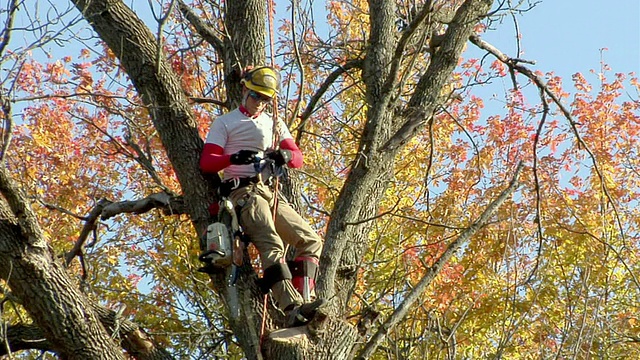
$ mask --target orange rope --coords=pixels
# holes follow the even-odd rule
[[[274,4],[273,0],[267,0],[268,14],[269,31],[270,49],[271,66],[274,66],[275,62],[274,57],[274,25],[273,27],[275,13]]]

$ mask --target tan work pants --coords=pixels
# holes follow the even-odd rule
[[[235,206],[241,206],[240,222],[245,233],[257,249],[261,258],[263,270],[277,263],[285,264],[285,243],[296,248],[296,257],[301,256],[319,258],[323,245],[321,239],[306,221],[282,198],[278,199],[276,215],[274,222],[272,210],[274,204],[273,193],[266,185],[259,183],[237,189],[231,192],[230,199]],[[271,289],[272,295],[282,310],[291,305],[301,304],[303,300],[301,296],[293,286],[289,280],[277,282]]]

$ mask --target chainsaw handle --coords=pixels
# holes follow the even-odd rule
[[[201,253],[198,258],[201,262],[208,262],[207,256],[211,255],[212,254],[217,254],[223,257],[226,255],[225,253],[219,250],[213,249],[211,250],[207,250]]]

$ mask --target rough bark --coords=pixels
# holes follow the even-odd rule
[[[148,335],[134,323],[125,319],[120,319],[116,313],[97,304],[93,303],[92,306],[103,325],[112,337],[121,340],[122,347],[126,350],[129,355],[139,360],[170,360],[174,358],[163,349],[155,345]],[[9,351],[14,352],[22,350],[32,350],[53,351],[54,348],[52,344],[47,338],[40,326],[34,325],[17,324],[8,326],[4,338],[0,340],[0,355],[8,355]]]
[[[37,350],[48,351],[52,349],[52,344],[46,338],[41,328],[35,325],[16,325],[14,326],[8,326],[6,330],[5,337],[6,338],[0,339],[0,356],[9,354],[9,350],[12,352],[16,352],[22,350],[26,350],[33,349]]]
[[[347,326],[344,322],[335,317],[330,317],[328,313],[321,311],[308,326],[276,330],[268,334],[265,340],[263,353],[267,359],[351,359],[350,354],[354,344],[360,337],[356,330],[351,326]]]
[[[38,224],[35,215],[29,206],[28,201],[9,175],[8,169],[0,167],[0,191],[4,198],[0,203],[0,259],[0,278],[6,281],[14,296],[19,299],[34,321],[42,330],[56,352],[65,359],[124,359],[121,349],[108,335],[84,296],[70,279],[61,263],[57,261]]]
[[[318,290],[321,295],[332,299],[337,285],[348,290],[355,281],[354,271],[367,245],[367,239],[378,204],[386,189],[395,156],[401,147],[424,126],[438,105],[440,91],[447,82],[467,40],[479,18],[489,10],[491,0],[467,0],[456,13],[416,90],[405,109],[396,115],[392,99],[398,98],[393,69],[394,54],[402,51],[396,32],[395,3],[390,1],[371,1],[371,36],[363,73],[368,108],[366,124],[358,154],[332,214],[321,262],[322,272]],[[116,55],[151,113],[152,119],[181,185],[187,209],[198,235],[204,234],[209,218],[207,208],[218,178],[206,178],[199,172],[198,163],[203,143],[179,80],[166,61],[153,34],[121,0],[72,0],[85,18]],[[37,233],[8,219],[0,223],[0,252],[6,260],[0,264],[0,273],[18,297],[25,300],[25,308],[36,319],[54,348],[66,358],[122,359],[120,348],[113,342],[84,297],[71,282]],[[245,265],[237,287],[227,287],[223,274],[212,277],[230,312],[230,323],[247,358],[318,359],[348,359],[359,337],[354,328],[334,316],[322,319],[323,325],[304,330],[297,336],[284,341],[275,333],[261,341],[259,337],[262,298],[256,290],[254,270]],[[265,63],[265,36],[266,2],[257,0],[225,2],[225,35],[221,42],[229,105],[238,104],[240,87],[230,75],[241,67]],[[336,298],[342,307],[346,306],[347,292],[340,292]],[[267,324],[277,323],[278,315],[271,313]]]
[[[489,11],[492,0],[468,0],[459,8],[446,31],[439,49],[433,54],[428,67],[406,107],[396,116],[393,111],[394,105],[388,101],[398,97],[393,85],[397,73],[388,74],[385,69],[393,68],[390,54],[397,53],[397,37],[392,36],[393,5],[371,1],[371,32],[372,36],[363,79],[367,89],[367,102],[369,107],[363,140],[358,154],[332,213],[327,232],[324,251],[321,259],[322,275],[319,282],[320,293],[328,298],[334,295],[345,304],[347,292],[336,293],[335,288],[350,289],[355,281],[353,274],[367,245],[367,237],[373,223],[367,220],[377,215],[377,205],[384,194],[396,154],[423,127],[439,105],[439,94],[451,75],[468,39],[479,20]],[[396,123],[402,124],[397,131],[393,132]]]
[[[360,220],[374,217],[381,197],[386,187],[386,182],[390,175],[389,170],[393,169],[393,156],[377,153],[381,140],[389,137],[391,114],[387,107],[390,94],[385,85],[394,51],[395,35],[396,6],[394,2],[386,1],[369,1],[371,25],[370,32],[371,36],[363,73],[363,81],[366,86],[366,100],[368,105],[367,120],[358,152],[350,173],[333,210],[328,227],[324,250],[321,258],[322,276],[319,282],[319,291],[325,298],[333,298],[335,288],[349,290],[356,279],[355,274],[367,242],[367,237],[371,224]],[[340,308],[345,308],[349,291],[341,291],[336,298],[340,303]]]
[[[5,261],[0,262],[0,277],[8,282],[14,296],[21,300],[23,305],[51,343],[51,349],[66,359],[124,359],[121,349],[109,336],[88,303],[85,297],[69,279],[62,264],[56,260],[48,246],[35,246],[27,244],[19,226],[14,222],[6,218],[0,221],[0,255]]]
[[[224,60],[225,85],[227,89],[228,102],[231,109],[239,105],[241,98],[241,87],[237,77],[234,73],[242,70],[248,66],[254,66],[267,64],[266,59],[265,44],[266,30],[264,25],[267,18],[267,2],[263,0],[235,0],[225,2],[225,15],[224,22],[228,35],[223,38],[223,53],[220,57]]]
[[[167,62],[164,53],[158,49],[158,43],[154,36],[136,14],[120,0],[74,0],[73,2],[100,37],[120,60],[122,66],[128,75],[151,114],[152,120],[181,185],[188,213],[199,235],[205,232],[209,217],[207,206],[212,200],[212,183],[207,181],[199,170],[199,156],[203,146],[193,114],[179,80]]]

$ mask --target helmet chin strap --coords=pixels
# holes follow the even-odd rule
[[[242,107],[247,111],[248,114],[247,100],[249,96],[249,92],[245,90],[242,99],[241,103]],[[259,110],[254,113],[251,114],[252,118],[253,117],[257,116],[263,111]]]
[[[243,95],[241,103],[241,104],[246,110],[247,104],[246,104],[248,96],[248,91],[244,90],[246,91],[243,91]]]

